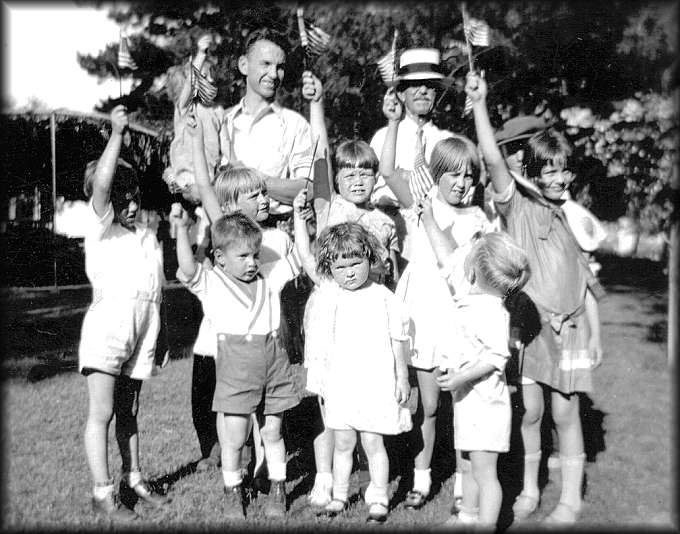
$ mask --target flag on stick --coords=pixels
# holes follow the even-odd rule
[[[129,44],[127,38],[121,34],[120,37],[117,62],[120,69],[127,68],[131,70],[136,70],[138,67],[133,59],[130,54]]]
[[[413,171],[409,181],[409,188],[415,203],[420,202],[427,194],[434,184],[434,181],[424,157],[423,151],[417,151]]]
[[[489,35],[490,29],[486,22],[470,17],[464,17],[464,32],[469,43],[474,46],[489,46]]]
[[[193,98],[197,98],[204,105],[209,106],[213,103],[217,93],[217,87],[192,64],[192,94]]]
[[[300,39],[306,55],[310,57],[319,56],[325,53],[329,48],[331,37],[330,35],[310,21],[304,19],[303,8],[297,8],[298,26],[300,34]]]
[[[396,52],[396,44],[398,36],[398,30],[395,29],[391,47],[388,53],[378,60],[377,64],[382,79],[385,84],[389,86],[393,83],[397,72],[397,67],[396,63],[397,59]]]

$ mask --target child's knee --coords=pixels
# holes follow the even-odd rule
[[[88,423],[101,424],[108,425],[111,421],[113,417],[113,407],[109,404],[107,405],[95,404],[94,403],[89,406],[88,413]]]
[[[363,433],[361,436],[361,441],[365,451],[368,456],[371,456],[384,450],[384,443],[381,435],[369,433]]]
[[[334,435],[335,450],[339,452],[349,452],[353,451],[356,445],[356,437],[355,432],[352,431],[348,432],[344,432],[338,433],[337,431]]]
[[[280,423],[268,420],[264,426],[260,428],[260,433],[262,440],[266,443],[274,443],[282,440],[281,427]]]

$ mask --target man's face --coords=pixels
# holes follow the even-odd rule
[[[239,57],[239,70],[246,78],[247,92],[252,92],[267,100],[272,100],[284,77],[285,53],[277,44],[267,40],[260,40],[255,42],[246,55]]]
[[[402,82],[401,89],[398,93],[399,98],[403,103],[407,112],[413,116],[427,116],[431,111],[435,102],[437,84],[435,80],[413,80],[406,82]]]

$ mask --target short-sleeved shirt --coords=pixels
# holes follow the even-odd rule
[[[84,242],[85,254],[85,271],[94,291],[107,295],[129,296],[138,292],[142,292],[152,299],[160,297],[161,289],[165,282],[162,250],[153,231],[140,223],[135,223],[135,231],[128,230],[115,221],[113,206],[109,203],[104,214],[100,218],[96,213],[91,199],[88,205],[89,214]]]
[[[294,257],[294,248],[291,240],[288,234],[276,228],[264,228],[262,234],[262,244],[260,252],[260,260],[263,267],[273,262],[279,262],[289,256]],[[204,313],[195,342],[193,350],[195,354],[214,357],[216,348],[215,341],[216,332],[213,327],[210,315]],[[299,261],[295,260],[298,265]]]
[[[308,176],[312,160],[312,141],[310,125],[302,115],[275,102],[267,106],[256,115],[248,114],[244,107],[244,99],[226,111],[225,118],[235,157],[244,164],[257,170],[268,176],[283,179],[304,178]],[[278,202],[271,202],[272,212],[286,212],[293,208],[278,209]]]
[[[276,332],[280,323],[280,292],[285,283],[299,274],[300,268],[293,256],[289,255],[283,259],[263,265],[253,283],[256,288],[256,296],[252,301],[231,278],[217,267],[207,268],[197,263],[196,273],[190,278],[185,277],[179,269],[176,277],[202,302],[204,315],[210,320],[212,332],[239,335],[266,335]],[[205,351],[209,354],[217,354],[217,336],[214,335],[212,351]]]
[[[531,194],[521,194],[513,180],[504,192],[493,194],[493,200],[507,231],[526,252],[531,270],[531,275],[524,289],[534,302],[550,313],[571,315],[583,307],[588,278],[587,268],[582,265],[581,253],[572,234],[565,216],[561,208]]]
[[[415,159],[415,151],[418,126],[414,120],[407,116],[399,124],[397,136],[395,160],[395,169],[399,168],[408,171],[412,171]],[[441,130],[430,121],[423,125],[423,136],[425,160],[429,163],[433,147],[442,139],[453,137],[453,133],[447,130]],[[376,205],[399,206],[398,201],[382,176],[378,175],[374,189],[370,200]],[[380,160],[387,132],[387,127],[383,127],[376,132],[371,140],[370,145]]]

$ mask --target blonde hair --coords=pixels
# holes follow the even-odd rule
[[[258,250],[261,246],[262,236],[262,232],[260,226],[245,215],[237,212],[231,214],[225,215],[214,222],[211,226],[211,237],[213,248],[224,251],[231,245],[235,243],[246,243],[253,248]]]
[[[434,145],[430,158],[430,169],[435,184],[439,184],[442,175],[447,172],[452,172],[457,173],[466,169],[469,164],[472,168],[473,178],[475,186],[479,181],[480,175],[480,162],[476,146],[471,140],[466,137],[455,134],[453,136],[439,141]]]
[[[358,223],[350,222],[345,222],[326,227],[318,237],[316,256],[318,274],[328,278],[332,277],[332,265],[339,258],[350,258],[367,259],[371,265],[375,265],[379,260],[380,244],[375,236]]]
[[[519,291],[526,283],[530,276],[530,269],[527,255],[506,232],[491,232],[479,235],[465,261],[465,270],[469,273],[476,267],[476,274],[482,278],[485,284],[497,290],[503,297],[507,297]]]
[[[220,206],[229,210],[235,209],[241,196],[252,192],[259,189],[266,193],[266,184],[264,178],[260,172],[249,167],[241,166],[227,166],[220,169],[215,177],[214,188]]]

